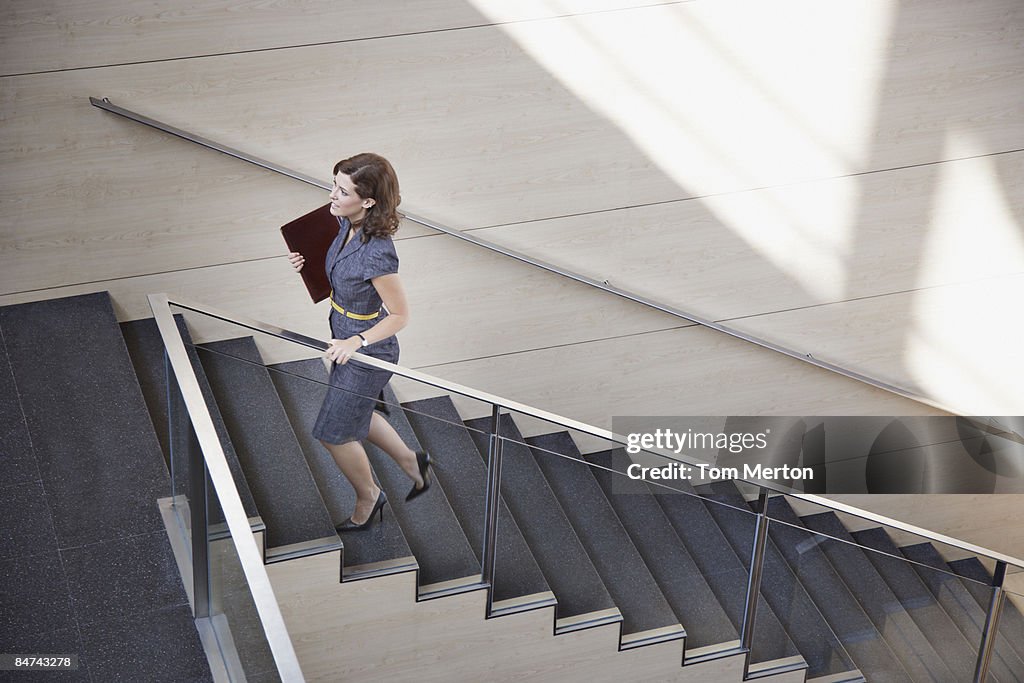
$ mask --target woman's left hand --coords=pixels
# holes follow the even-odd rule
[[[361,348],[361,342],[358,336],[343,340],[335,339],[330,339],[330,345],[326,351],[326,355],[332,362],[344,365],[350,360],[352,354]]]

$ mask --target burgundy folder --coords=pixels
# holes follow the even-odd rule
[[[340,226],[338,218],[330,213],[330,203],[325,205],[294,220],[281,227],[281,232],[290,252],[300,252],[305,258],[305,264],[300,273],[306,287],[314,302],[322,301],[330,295],[331,287],[325,271],[325,263],[327,251],[339,232]]]

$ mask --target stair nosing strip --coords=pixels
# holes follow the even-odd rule
[[[268,564],[340,550],[344,547],[337,536],[329,536],[276,547],[265,549],[265,563]]]
[[[805,659],[799,655],[776,659],[749,665],[747,669],[747,679],[749,680],[801,670],[807,670],[809,666]],[[821,678],[812,680],[824,682]],[[841,675],[846,675],[846,671]]]
[[[689,664],[702,662],[742,653],[747,651],[743,647],[739,639],[722,642],[724,643],[713,644],[691,649],[687,649],[684,654],[684,665]]]
[[[488,587],[487,583],[483,582],[480,573],[466,577],[420,586],[417,592],[417,601],[423,601],[477,590]]]
[[[557,606],[557,599],[552,591],[544,591],[538,593],[492,602],[490,617],[505,616],[551,606]]]
[[[681,623],[629,634],[620,637],[620,651],[632,649],[660,643],[685,639],[688,635]]]
[[[618,608],[609,608],[604,610],[600,610],[570,617],[556,619],[555,626],[555,630],[556,634],[567,633],[608,624],[621,623],[624,619]]]
[[[850,671],[822,676],[811,679],[807,679],[806,683],[863,683],[867,680],[859,669],[854,669]]]
[[[414,556],[410,556],[352,566],[346,566],[342,568],[342,582],[368,579],[388,575],[418,570],[419,566]]]

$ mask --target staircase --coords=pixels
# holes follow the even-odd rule
[[[410,447],[430,450],[438,465],[432,490],[405,504],[410,481],[387,456],[368,445],[372,468],[389,498],[382,521],[365,532],[336,535],[332,527],[350,515],[355,495],[310,431],[326,389],[326,372],[320,359],[265,364],[259,339],[238,329],[238,336],[187,346],[253,531],[257,532],[272,583],[307,680],[443,679],[741,680],[745,677],[792,681],[972,681],[991,588],[986,566],[974,558],[947,563],[930,543],[898,547],[883,528],[848,531],[834,511],[799,515],[783,495],[768,499],[769,532],[751,652],[739,646],[757,514],[736,483],[657,486],[623,476],[630,457],[617,447],[582,454],[570,432],[558,429],[524,439],[513,416],[500,416],[503,458],[494,579],[489,587],[481,582],[490,417],[464,416],[453,397],[443,394],[404,403],[390,393],[391,421]],[[149,647],[200,652],[160,523],[156,500],[169,495],[168,445],[180,438],[181,416],[169,408],[160,337],[151,319],[117,325],[105,293],[1,308],[0,401],[4,406],[3,516],[15,540],[4,560],[8,572],[58,586],[61,566],[73,589],[98,565],[117,577],[99,598],[73,602],[78,618],[76,649],[93,681],[110,666],[93,640],[88,613],[129,623],[143,596],[160,596],[147,613]],[[1024,616],[1007,600],[988,680],[1024,681]],[[68,615],[53,607],[52,622],[22,625],[37,598],[4,595],[23,647],[50,649]],[[271,659],[235,638],[252,680],[276,680]],[[200,657],[183,676],[162,679],[139,662],[131,680],[209,680]],[[53,528],[43,529],[33,511],[44,507],[52,499]],[[41,355],[63,336],[75,350]],[[243,631],[254,615],[233,614],[233,627]],[[57,413],[63,426],[44,429],[44,419]],[[189,321],[179,319],[179,328],[188,341]],[[66,454],[69,439],[81,447]]]

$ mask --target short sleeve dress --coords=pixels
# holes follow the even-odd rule
[[[375,277],[398,272],[399,260],[391,238],[372,237],[364,244],[361,231],[357,231],[342,249],[342,243],[350,227],[348,219],[341,219],[339,232],[327,253],[325,266],[332,289],[332,305],[329,319],[333,339],[345,339],[368,330],[389,314],[371,281]],[[328,443],[338,444],[365,439],[368,434],[371,417],[379,395],[393,374],[352,360],[345,364],[333,364],[329,378],[329,387],[312,432],[314,437]],[[396,335],[359,349],[359,353],[397,364],[399,357],[399,344]],[[379,315],[370,319],[365,319],[375,313]]]

